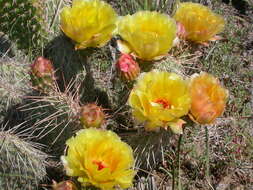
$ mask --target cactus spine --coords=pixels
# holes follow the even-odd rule
[[[0,161],[0,189],[9,190],[35,190],[41,180],[45,177],[46,173],[46,167],[47,163],[46,161],[47,155],[36,148],[40,147],[35,144],[30,143],[20,138],[22,133],[16,133],[15,130],[11,130],[5,131],[4,129],[5,127],[0,128],[0,129],[0,156],[1,154]],[[13,128],[20,128],[20,125]]]
[[[29,81],[28,68],[26,65],[26,58],[23,58],[23,61],[19,61],[19,58],[14,57],[14,58],[3,57],[1,58],[0,56],[0,123],[3,122],[4,118],[10,108],[22,102],[23,101],[23,97],[31,91],[31,86],[29,85]]]

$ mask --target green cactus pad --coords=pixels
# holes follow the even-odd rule
[[[0,30],[9,36],[10,40],[16,42],[18,48],[23,50],[27,53],[31,53],[41,47],[43,42],[43,37],[46,33],[45,30],[46,26],[43,22],[43,6],[45,3],[44,1],[32,0],[0,0],[0,18],[1,28]]]
[[[46,165],[47,165],[46,161],[47,155],[39,150],[37,149],[38,145],[27,142],[22,139],[12,131],[4,131],[3,126],[2,129],[0,127],[0,189],[7,190],[35,190],[41,180],[45,177],[46,173]],[[21,128],[18,125],[17,128]]]

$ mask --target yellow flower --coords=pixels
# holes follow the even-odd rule
[[[215,37],[215,35],[221,32],[224,28],[225,22],[222,16],[219,15],[212,12],[209,8],[197,3],[194,3],[188,2],[186,3],[180,3],[178,8],[174,16],[175,20],[180,23],[185,27],[186,33],[186,39],[200,43],[203,42],[211,40]]]
[[[194,121],[200,124],[209,124],[213,122],[218,117],[222,114],[225,108],[226,101],[228,97],[228,91],[220,85],[219,81],[214,77],[211,75],[204,72],[203,72],[198,75],[195,74],[191,79],[190,86],[190,93],[192,101],[191,105],[190,114],[190,118]]]
[[[156,12],[144,11],[140,11],[132,15],[128,15],[123,17],[119,19],[118,24],[118,34],[122,37],[124,41],[119,41],[119,49],[124,53],[128,53],[132,52],[134,55],[143,60],[147,60],[148,61],[160,58],[165,55],[171,48],[173,44],[173,40],[175,39],[176,35],[176,25],[174,20],[167,15]]]
[[[76,42],[75,49],[83,49],[89,47],[101,47],[105,45],[111,38],[112,34],[116,27],[117,14],[110,5],[102,1],[98,0],[73,0],[72,7],[64,7],[61,12],[60,16],[61,24],[61,28],[64,33],[69,37]]]
[[[180,117],[187,114],[189,110],[190,106],[190,99],[188,86],[187,82],[178,75],[177,74],[154,70],[148,73],[144,73],[138,78],[137,83],[131,92],[129,97],[128,104],[132,107],[133,111],[132,112],[137,121],[145,123],[145,128],[148,130],[155,130],[161,127],[167,128],[169,125],[174,133],[182,133],[182,125],[184,121],[180,119]]]
[[[115,186],[118,186],[122,188],[127,188],[131,186],[133,178],[135,174],[134,170],[130,168],[132,168],[134,164],[133,152],[130,146],[120,140],[120,139],[114,132],[108,131],[104,131],[92,128],[88,129],[84,129],[79,131],[75,137],[73,137],[67,141],[68,149],[66,156],[62,156],[62,160],[64,165],[66,169],[67,175],[72,176],[77,176],[80,183],[84,186],[89,185],[93,185],[103,190],[109,190],[114,189]]]

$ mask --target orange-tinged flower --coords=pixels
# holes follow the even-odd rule
[[[211,40],[216,37],[214,36],[224,30],[224,28],[225,22],[222,16],[219,15],[214,13],[207,7],[197,3],[185,2],[187,3],[180,3],[178,8],[174,16],[175,20],[183,25],[185,29],[186,33],[187,34],[183,34],[183,35],[186,39],[200,43],[205,42]]]
[[[156,130],[160,127],[168,128],[169,125],[174,133],[182,133],[182,125],[184,121],[180,119],[180,117],[187,114],[189,110],[190,106],[190,98],[188,85],[186,81],[180,76],[174,73],[170,73],[162,71],[153,70],[153,71],[146,73],[141,74],[139,78],[137,79],[137,83],[131,92],[128,101],[129,104],[132,108],[132,113],[134,117],[137,121],[145,123],[145,128],[148,130]]]
[[[77,176],[80,183],[84,186],[89,185],[93,185],[103,190],[110,190],[117,186],[123,188],[127,188],[131,186],[133,178],[135,174],[134,170],[132,168],[134,164],[133,152],[131,147],[125,143],[121,141],[119,137],[114,132],[110,131],[104,131],[92,128],[84,129],[79,131],[75,137],[73,137],[67,141],[68,148],[66,156],[62,156],[62,160],[64,165],[66,169],[67,175],[72,176]]]
[[[119,19],[117,29],[118,29],[118,33],[123,39],[123,41],[118,41],[119,48],[121,52],[126,53],[132,53],[140,59],[148,61],[155,60],[160,58],[166,55],[173,45],[173,41],[176,36],[176,24],[174,20],[167,15],[156,12],[146,11],[140,11],[132,15],[128,15],[123,17]]]
[[[189,115],[192,120],[200,124],[209,124],[214,122],[216,118],[220,116],[223,112],[225,108],[226,101],[228,97],[228,91],[220,85],[219,81],[214,77],[211,75],[204,72],[203,72],[198,75],[197,74],[193,75],[190,84],[190,93],[192,101],[191,106],[190,113]]]
[[[61,28],[64,33],[69,37],[76,42],[75,49],[83,49],[89,47],[101,47],[105,45],[111,38],[112,34],[116,27],[117,14],[110,5],[103,1],[97,0],[73,0],[72,7],[64,7],[61,12],[60,16],[61,20]]]

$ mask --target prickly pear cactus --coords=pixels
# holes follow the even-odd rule
[[[178,73],[176,74],[183,76],[181,77],[185,77],[186,76],[186,72],[184,67],[181,63],[185,61],[185,60],[176,59],[171,57],[167,57],[167,58],[162,61],[162,62],[158,64],[154,64],[153,69],[155,69],[163,71],[171,72]]]
[[[0,0],[0,20],[1,28],[0,30],[9,36],[10,40],[16,41],[18,48],[23,50],[27,53],[31,53],[37,49],[40,48],[43,42],[42,36],[46,34],[45,32],[45,23],[43,23],[43,7],[46,1],[32,0]]]
[[[44,93],[49,93],[51,88],[53,88],[54,82],[55,81],[53,64],[52,63],[50,60],[44,58],[44,57],[41,56],[37,58],[31,66],[31,77],[32,85],[38,90],[39,90]]]
[[[75,81],[67,85],[64,91],[60,91],[58,84],[57,84],[54,76],[55,72],[51,61],[43,57],[38,57],[30,67],[31,71],[31,82],[34,89],[38,90],[39,96],[36,93],[26,99],[26,103],[22,106],[26,121],[29,121],[30,125],[32,125],[34,129],[32,134],[37,137],[37,142],[48,146],[47,153],[51,153],[55,156],[59,156],[62,155],[65,148],[65,144],[66,140],[74,134],[76,130],[82,128],[79,121],[80,104],[79,99],[78,93],[78,89],[72,89],[72,87],[76,85]]]
[[[82,63],[82,59],[78,51],[76,51],[75,52],[73,43],[66,37],[62,35],[60,35],[55,38],[46,46],[44,54],[46,58],[50,60],[53,64],[55,68],[58,82],[60,89],[64,90],[65,86],[65,85],[69,84],[71,80],[75,79],[78,76],[82,77],[85,73],[83,75],[84,70],[84,66]]]
[[[30,78],[28,72],[28,65],[26,61],[27,61],[25,57],[22,57],[22,61],[21,62],[19,58],[0,57],[0,124],[3,120],[3,119],[10,108],[22,102],[25,95],[30,93],[31,91],[31,86],[29,83]]]
[[[45,177],[46,173],[46,165],[47,165],[46,161],[47,155],[39,150],[37,149],[38,145],[27,142],[21,139],[18,134],[12,131],[4,131],[4,127],[0,128],[0,156],[1,154],[0,161],[0,189],[7,190],[35,190],[41,180]],[[15,127],[20,129],[20,126]]]
[[[142,129],[138,130],[140,131],[131,132],[127,132],[123,134],[120,134],[124,140],[128,143],[133,147],[134,153],[136,160],[136,167],[139,168],[150,171],[157,167],[159,163],[163,162],[164,160],[164,146],[170,143],[172,135],[173,134],[168,131],[166,131],[162,129],[158,132],[147,132]]]

